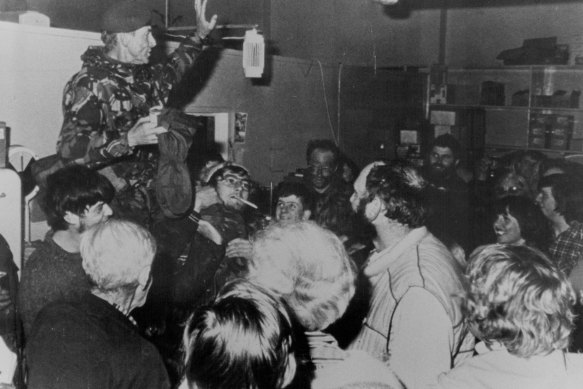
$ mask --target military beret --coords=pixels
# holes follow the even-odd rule
[[[116,1],[112,6],[107,9],[102,18],[101,29],[109,33],[125,33],[137,30],[141,28],[152,24],[152,12],[144,2],[140,0],[125,0],[121,1]]]

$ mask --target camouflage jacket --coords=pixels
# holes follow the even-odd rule
[[[203,47],[184,42],[169,58],[166,62],[152,65],[136,65],[119,62],[106,56],[103,47],[91,47],[82,55],[83,65],[81,71],[74,75],[65,87],[63,101],[64,120],[57,144],[57,153],[66,162],[73,161],[95,167],[128,160],[127,156],[131,155],[130,160],[147,160],[152,159],[148,152],[135,152],[127,145],[127,133],[140,117],[148,116],[150,107],[164,105],[174,85],[178,83],[185,72],[194,62]],[[134,174],[143,170],[143,166],[137,170],[128,166],[124,172]],[[116,173],[124,178],[130,177],[117,169]]]
[[[81,71],[74,75],[66,85],[62,104],[64,120],[57,143],[57,154],[64,164],[79,163],[97,169],[109,179],[116,189],[116,208],[128,211],[121,215],[147,224],[158,210],[152,183],[156,174],[158,159],[158,146],[141,146],[134,148],[128,146],[127,133],[141,117],[148,116],[150,107],[164,106],[173,87],[178,84],[187,69],[191,67],[203,47],[187,41],[183,42],[163,63],[137,65],[119,62],[106,56],[103,47],[90,47],[81,57],[83,64]]]

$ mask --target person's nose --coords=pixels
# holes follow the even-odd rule
[[[148,37],[148,43],[151,48],[155,47],[157,42],[156,41],[156,40],[151,33],[150,33]]]
[[[104,204],[103,208],[103,212],[105,216],[109,217],[109,216],[113,215],[113,211],[109,204]]]

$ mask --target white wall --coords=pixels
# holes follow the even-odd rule
[[[27,146],[41,157],[55,153],[55,146],[62,122],[61,102],[63,89],[69,78],[81,68],[80,55],[91,45],[101,44],[99,34],[79,31],[20,25],[13,23],[0,22],[0,121],[5,121],[11,129],[11,143]]]

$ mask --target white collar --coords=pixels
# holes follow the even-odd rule
[[[395,259],[399,257],[412,246],[416,244],[424,238],[428,233],[427,228],[423,226],[412,230],[401,240],[394,245],[383,250],[372,254],[364,270],[364,274],[369,277],[374,276],[386,270],[391,262]]]

